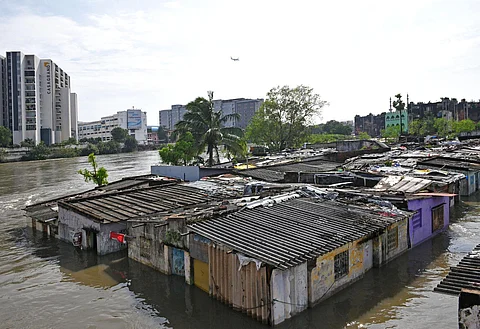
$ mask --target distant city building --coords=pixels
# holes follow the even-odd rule
[[[354,131],[356,135],[360,134],[362,132],[366,133],[372,137],[376,137],[380,136],[382,129],[385,129],[385,112],[378,115],[374,115],[371,113],[368,115],[362,117],[358,115],[355,116],[355,127]]]
[[[1,90],[0,95],[1,124],[11,130],[13,134],[13,144],[19,144],[26,139],[33,139],[37,145],[41,140],[48,145],[58,143],[77,136],[77,126],[78,104],[76,94],[72,102],[70,76],[50,59],[40,59],[34,55],[26,55],[19,51],[7,52],[6,58],[0,57],[0,73],[2,78],[0,85]]]
[[[79,139],[92,138],[94,139],[99,138],[103,141],[108,141],[112,140],[111,132],[114,128],[119,127],[128,130],[129,135],[133,137],[141,144],[147,144],[148,140],[147,127],[147,121],[146,112],[142,112],[141,109],[131,109],[124,111],[120,111],[115,114],[110,116],[102,117],[101,120],[89,122],[78,122]]]
[[[7,106],[6,77],[6,66],[7,68],[6,62],[6,58],[2,56],[0,56],[0,126],[4,126],[8,127],[8,123],[6,119],[6,114],[3,113],[6,112]]]
[[[238,113],[241,117],[237,120],[228,120],[225,124],[226,127],[237,127],[245,129],[255,113],[260,107],[263,102],[263,99],[251,99],[240,98],[236,99],[222,100],[221,99],[213,101],[215,111],[222,111],[223,115]],[[179,121],[183,120],[183,117],[186,112],[186,108],[185,105],[172,105],[171,109],[163,110],[159,111],[159,125],[166,129],[167,131],[171,131],[175,129],[175,124]]]
[[[408,108],[408,94],[407,96],[407,108],[402,110],[399,110],[395,109],[395,112],[392,108],[392,100],[390,97],[390,104],[389,111],[385,116],[385,129],[387,129],[391,127],[398,127],[401,132],[401,134],[406,133],[408,133],[408,125],[409,121]]]
[[[408,96],[405,110],[402,111],[402,117],[399,111],[393,111],[386,112],[376,115],[370,114],[366,116],[355,115],[355,134],[365,132],[374,137],[380,136],[381,130],[391,126],[400,126],[400,118],[402,118],[402,131],[407,134],[411,121],[428,117],[437,118],[443,118],[451,120],[460,121],[465,119],[469,119],[475,122],[480,122],[480,101],[473,101],[468,102],[463,98],[459,103],[455,97],[451,99],[447,97],[442,98],[437,102],[430,102],[426,103],[420,102],[416,103],[412,102],[408,102]]]
[[[158,144],[161,142],[158,137],[158,133],[159,127],[157,126],[147,126],[147,140],[148,144]]]

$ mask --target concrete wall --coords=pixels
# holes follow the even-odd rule
[[[58,238],[69,243],[72,243],[73,234],[78,232],[82,233],[82,248],[87,249],[87,231],[91,231],[96,233],[96,238],[97,254],[102,255],[118,251],[126,248],[127,244],[122,244],[115,240],[110,240],[110,231],[119,232],[126,228],[126,223],[118,223],[102,224],[87,217],[65,208],[59,204],[58,209]]]
[[[447,196],[443,197],[433,197],[414,200],[408,200],[408,209],[419,212],[409,220],[409,235],[412,248],[433,236],[442,231],[442,228],[432,233],[432,208],[433,208],[444,203],[444,224],[443,229],[449,225],[450,205],[450,197]]]
[[[196,181],[200,179],[200,172],[199,167],[195,166],[151,166],[151,174],[163,176],[167,177],[178,178],[187,181]]]
[[[404,252],[408,249],[408,230],[407,217],[398,222],[391,225],[381,234],[373,239],[373,265],[378,267],[384,264],[398,256]],[[388,232],[396,229],[398,227],[398,244],[396,248],[389,249],[388,245]]]
[[[360,240],[347,244],[335,250],[317,258],[315,265],[309,272],[309,305],[312,306],[317,303],[328,298],[340,290],[351,284],[363,276],[373,265],[373,245],[372,240]],[[349,270],[348,274],[339,279],[335,280],[334,265],[335,254],[336,255],[347,250],[349,251]]]
[[[232,173],[232,169],[218,168],[201,168],[197,166],[171,166],[165,165],[163,166],[160,165],[156,166],[151,166],[151,174],[181,179],[185,181],[196,181],[203,177],[209,176],[213,176],[228,173]]]
[[[276,325],[305,310],[308,306],[308,277],[307,264],[306,262],[286,270],[273,269],[271,277],[270,284],[272,302],[271,317],[271,324]]]
[[[169,265],[165,258],[165,249],[163,243],[165,237],[166,227],[154,227],[154,224],[147,224],[137,227],[133,227],[134,225],[138,225],[138,223],[132,222],[127,222],[127,229],[128,235],[135,237],[128,242],[128,257],[134,260],[151,267],[163,273],[169,274]]]

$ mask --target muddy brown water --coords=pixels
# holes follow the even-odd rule
[[[269,328],[211,298],[197,288],[185,285],[182,277],[166,276],[127,258],[125,252],[101,257],[80,251],[71,245],[33,232],[27,226],[22,208],[29,204],[91,188],[75,171],[88,167],[86,157],[78,158],[16,163],[0,164],[0,328],[222,328]],[[313,308],[282,324],[277,328],[457,328],[457,297],[432,292],[433,288],[446,274],[450,266],[454,265],[480,241],[480,195],[464,198],[462,205],[455,208],[455,217],[446,232],[406,253],[382,268],[370,270],[360,281]],[[150,166],[159,162],[158,153],[153,151],[128,154],[98,156],[97,161],[108,169],[111,181],[127,176],[149,173]]]

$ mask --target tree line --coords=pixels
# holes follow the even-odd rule
[[[237,127],[229,127],[225,123],[240,119],[238,114],[225,114],[220,110],[214,109],[213,92],[208,92],[208,98],[199,97],[186,105],[186,112],[182,120],[177,123],[171,137],[176,143],[169,144],[159,151],[161,159],[164,163],[176,165],[204,164],[210,166],[220,162],[220,157],[222,153],[229,159],[235,161],[246,161],[249,153],[247,143],[253,143],[264,147],[271,151],[281,151],[287,149],[300,147],[306,142],[312,143],[351,138],[353,127],[333,120],[323,124],[313,124],[321,118],[322,109],[329,103],[324,100],[309,87],[301,85],[293,88],[286,86],[278,86],[271,89],[267,94],[266,99],[251,120],[245,131]],[[363,138],[371,138],[364,133]]]
[[[41,160],[57,158],[67,158],[81,156],[87,156],[92,153],[97,154],[113,154],[125,152],[132,152],[138,150],[138,143],[133,136],[128,135],[128,130],[117,127],[112,130],[112,140],[108,141],[102,141],[101,138],[86,138],[78,141],[73,137],[58,144],[48,146],[43,142],[36,144],[34,140],[30,139],[26,139],[20,143],[17,147],[27,147],[29,152],[20,159],[25,161],[32,160]],[[0,147],[12,147],[11,142],[11,134],[10,130],[2,126],[0,129]],[[0,155],[0,161],[5,158],[6,152],[3,151]]]
[[[477,130],[480,130],[480,122],[476,123],[470,119],[466,119],[458,121],[455,121],[451,119],[443,118],[436,118],[432,115],[428,115],[424,117],[425,118],[412,120],[408,125],[408,134],[413,136],[424,137],[430,135],[435,135],[441,138],[454,138],[463,132],[469,132]],[[398,139],[400,136],[400,126],[391,126],[381,130],[381,137],[389,139]]]

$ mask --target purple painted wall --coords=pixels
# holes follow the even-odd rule
[[[408,200],[408,209],[413,211],[418,210],[418,214],[416,214],[410,219],[409,226],[409,235],[412,249],[415,246],[428,239],[440,232],[449,225],[450,201],[450,197],[447,196],[443,197],[438,197],[431,197],[413,200]],[[432,233],[432,208],[440,205],[444,203],[444,226]]]

